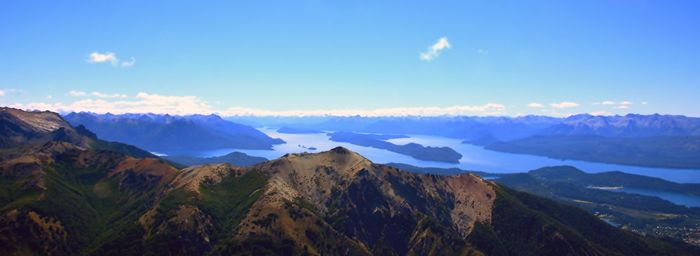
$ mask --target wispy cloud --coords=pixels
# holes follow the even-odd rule
[[[69,97],[70,96],[77,97],[82,97],[87,95],[87,93],[83,91],[72,90],[68,92]]]
[[[606,111],[597,111],[589,113],[589,114],[596,116],[604,116],[611,115],[611,113]]]
[[[632,104],[632,102],[628,101],[621,101],[623,102],[619,102],[617,106],[614,108],[621,109],[628,109]]]
[[[4,90],[0,90],[0,96],[5,96],[6,94]]]
[[[91,52],[86,62],[91,63],[97,64],[102,63],[111,63],[115,67],[119,67],[128,68],[134,66],[136,61],[134,57],[132,57],[127,61],[120,61],[116,54],[112,52],[106,52],[102,53],[98,52]]]
[[[604,100],[606,101],[596,102],[592,103],[595,105],[600,105],[612,107],[618,109],[629,109],[630,107],[633,103],[630,101],[618,101],[620,102],[609,100]]]
[[[76,97],[82,97],[93,96],[99,98],[125,98],[129,97],[125,94],[114,93],[112,94],[104,93],[96,91],[93,91],[89,93],[84,91],[74,90],[72,90],[67,93],[69,96]]]
[[[425,52],[421,52],[420,55],[420,59],[425,61],[429,61],[439,56],[440,54],[443,50],[451,48],[451,46],[447,38],[448,37],[440,37],[436,43],[428,47],[427,51]]]
[[[489,51],[485,49],[478,49],[477,52],[478,54],[486,56],[484,55],[488,55]]]
[[[120,66],[125,68],[132,67],[135,65],[136,61],[134,57],[131,57],[129,61],[122,61],[120,65]]]
[[[535,102],[533,102],[526,105],[530,108],[544,108],[544,104]]]
[[[95,91],[91,92],[91,95],[100,98],[127,98],[127,95],[125,94],[117,94],[119,93],[112,94],[108,94]]]
[[[549,105],[553,108],[557,109],[561,109],[577,107],[579,106],[579,104],[574,102],[569,102],[566,101],[557,103],[552,103]]]

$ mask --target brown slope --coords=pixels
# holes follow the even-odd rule
[[[416,253],[420,254],[444,252],[454,253],[469,250],[464,240],[476,222],[489,223],[494,193],[490,186],[480,178],[472,175],[463,175],[451,177],[413,174],[382,165],[373,164],[365,158],[344,148],[336,148],[330,151],[314,154],[293,154],[246,169],[242,172],[261,173],[267,181],[259,198],[253,203],[245,216],[236,227],[232,237],[227,238],[226,246],[218,248],[216,252],[229,253],[242,250],[264,253],[266,249],[294,253],[329,254],[381,254],[390,252],[397,254]],[[221,179],[221,172],[216,172],[213,178],[205,179],[200,176],[182,173],[175,178],[176,183],[172,187],[186,187],[190,189],[198,185],[183,185],[186,176],[195,184],[200,184],[206,179],[210,186]],[[204,173],[210,173],[213,166],[202,166]],[[230,169],[228,173],[241,173],[240,169]],[[193,220],[207,217],[199,216],[189,216]],[[206,229],[203,225],[200,230]]]
[[[330,151],[314,154],[292,154],[248,168],[233,167],[227,164],[214,164],[191,167],[179,171],[168,185],[163,186],[160,201],[138,219],[145,232],[144,241],[151,246],[192,254],[200,254],[211,250],[213,254],[235,254],[240,253],[265,254],[269,253],[327,255],[345,254],[358,255],[383,254],[448,254],[473,252],[464,240],[477,222],[489,223],[494,196],[492,188],[479,177],[467,174],[453,177],[415,174],[372,163],[365,158],[344,148],[336,148]],[[181,243],[174,244],[167,242],[180,236]]]
[[[159,186],[169,183],[177,170],[158,158],[134,158],[125,153],[103,149],[92,149],[93,144],[114,146],[94,137],[85,135],[68,125],[58,114],[49,112],[28,112],[3,107],[0,111],[0,192],[0,254],[12,254],[20,252],[24,254],[53,255],[75,254],[85,249],[107,230],[121,226],[107,224],[115,222],[129,223],[129,219],[142,214],[142,204],[150,204],[155,198],[155,192]]]

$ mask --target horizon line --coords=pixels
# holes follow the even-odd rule
[[[679,114],[655,113],[651,114],[645,114],[629,112],[622,114],[603,114],[582,112],[563,115],[531,114],[505,114],[487,113],[482,115],[476,114],[432,114],[427,115],[415,114],[409,114],[365,115],[358,113],[353,113],[347,112],[344,114],[323,113],[311,114],[257,114],[250,113],[244,114],[225,114],[218,111],[214,111],[207,113],[188,113],[184,114],[178,113],[156,112],[125,112],[119,113],[87,111],[56,111],[48,109],[33,109],[19,108],[11,106],[3,106],[0,108],[8,108],[26,111],[47,112],[52,112],[64,116],[70,114],[114,115],[116,116],[127,115],[155,115],[184,117],[189,116],[209,116],[213,115],[223,118],[316,118],[350,118],[354,117],[367,118],[461,118],[512,118],[535,117],[558,118],[563,119],[575,116],[586,115],[600,117],[620,117],[632,115],[647,116],[679,116],[693,118],[700,118],[695,116]],[[320,111],[318,110],[313,110],[309,112]]]

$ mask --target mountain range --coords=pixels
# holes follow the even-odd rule
[[[564,118],[540,116],[505,117],[467,117],[463,116],[419,117],[335,117],[322,120],[314,119],[283,124],[285,130],[319,130],[387,134],[418,135],[427,135],[461,139],[464,143],[482,146],[490,150],[512,153],[536,155],[559,159],[568,159],[650,167],[693,169],[700,169],[700,118],[672,115],[643,115],[635,114],[608,116],[598,116],[587,114],[580,114]],[[264,119],[272,124],[279,123]]]
[[[579,114],[563,118],[531,115],[518,117],[478,116],[398,117],[363,117],[359,116],[343,117],[278,118],[234,117],[230,119],[262,126],[280,127],[284,130],[326,131],[341,131],[386,134],[422,134],[469,140],[475,140],[485,136],[490,136],[499,141],[508,141],[536,135],[542,136],[589,135],[608,137],[640,137],[663,136],[700,136],[700,118],[675,115],[664,115],[656,114],[650,115],[630,114],[624,115],[604,116],[585,114]]]
[[[563,118],[539,116],[505,117],[449,117],[318,117],[298,118],[246,117],[228,118],[258,126],[279,126],[280,133],[317,133],[323,131],[339,133],[363,133],[404,135],[413,134],[437,136],[460,139],[467,143],[485,147],[490,150],[512,153],[537,155],[560,159],[569,159],[650,167],[700,169],[700,118],[671,115],[646,115],[630,114],[622,116],[599,116],[581,114]],[[274,139],[252,127],[226,120],[216,115],[200,115],[178,116],[147,114],[125,114],[121,115],[82,113],[70,113],[63,117],[74,125],[83,125],[105,139],[134,145],[161,154],[194,157],[207,150],[232,149],[270,149],[274,144],[285,143],[279,139]],[[456,152],[443,151],[431,155],[430,160],[455,162],[458,158]],[[423,150],[417,144],[412,148],[396,150],[414,157],[422,157],[427,154],[413,154]],[[383,141],[374,141],[372,145],[380,145],[384,148],[398,148]]]
[[[178,116],[151,114],[124,114],[120,115],[106,114],[82,113],[70,113],[63,116],[70,124],[75,126],[82,125],[94,132],[101,138],[110,141],[117,141],[137,146],[153,152],[170,155],[181,155],[203,150],[212,150],[225,148],[240,149],[270,149],[273,145],[284,143],[284,141],[270,137],[254,128],[225,120],[215,115],[200,115]]]
[[[48,112],[27,112],[3,108],[1,114],[0,185],[0,253],[4,255],[58,255],[75,254],[98,255],[264,255],[268,254],[287,255],[697,255],[698,250],[674,241],[663,241],[618,229],[579,209],[526,193],[515,191],[472,174],[442,176],[407,172],[390,166],[375,164],[358,154],[341,147],[315,154],[293,154],[245,168],[225,164],[208,164],[178,169],[166,161],[125,145],[104,142],[84,128],[74,128],[57,114]]]
[[[581,114],[568,117],[557,124],[542,130],[537,133],[537,135],[593,135],[607,137],[647,137],[670,136],[700,136],[700,118],[695,118],[676,115],[658,115],[660,114],[648,115],[630,114],[622,116],[596,116],[588,114]]]

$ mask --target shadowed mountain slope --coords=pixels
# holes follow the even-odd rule
[[[155,152],[164,153],[170,155],[189,155],[194,152],[205,150],[210,150],[227,148],[250,149],[270,149],[273,145],[283,143],[280,139],[272,138],[254,128],[224,120],[215,115],[201,115],[179,116],[148,114],[127,114],[119,115],[86,113],[82,112],[65,115],[66,120],[75,125],[83,125],[105,140],[127,143]]]

